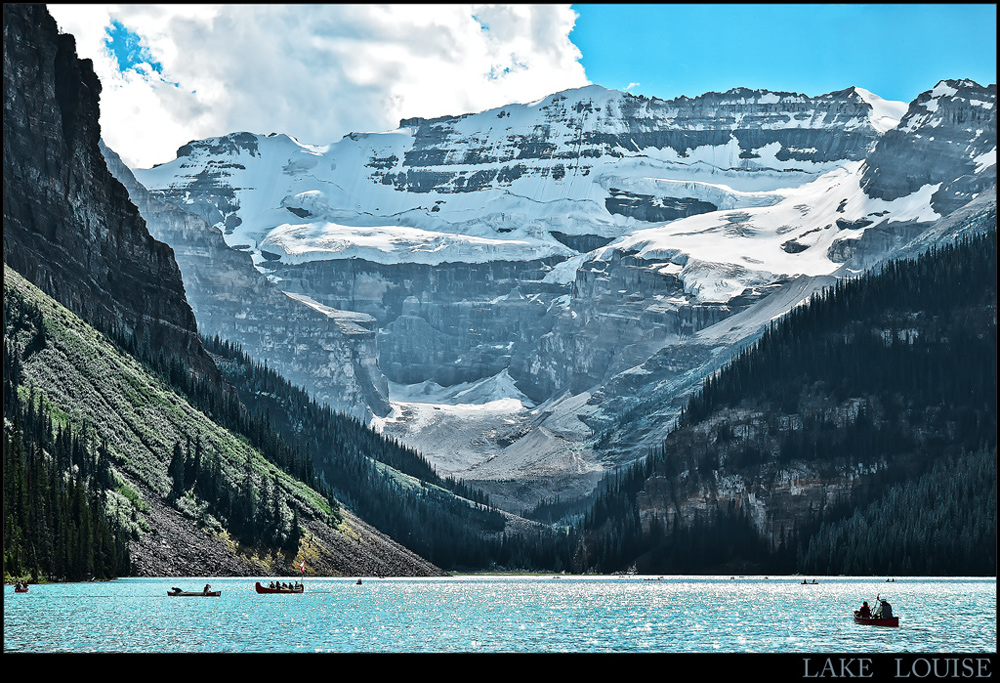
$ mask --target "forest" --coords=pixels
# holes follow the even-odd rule
[[[128,534],[106,508],[103,493],[114,485],[105,445],[96,440],[87,428],[76,430],[55,416],[41,396],[29,391],[25,397],[20,393],[22,356],[36,352],[46,345],[45,327],[41,311],[4,287],[4,320],[5,326],[3,384],[4,421],[3,462],[4,575],[21,578],[43,576],[63,580],[80,580],[128,575],[130,571]],[[23,349],[16,348],[16,330],[30,331],[30,340]]]
[[[488,498],[459,482],[439,477],[419,454],[316,402],[262,364],[255,363],[236,347],[216,339],[203,340],[225,377],[221,384],[190,374],[178,360],[130,334],[93,332],[124,355],[139,362],[145,372],[257,452],[271,465],[322,493],[331,524],[337,524],[342,504],[408,548],[446,570],[515,566],[543,569],[569,565],[554,556],[556,546],[568,557],[570,544],[565,533],[529,523],[508,526],[508,516],[488,506]],[[110,458],[86,431],[76,438],[72,418],[62,413],[53,416],[39,388],[24,383],[22,365],[50,345],[51,332],[67,311],[48,319],[16,286],[5,287],[5,472],[13,473],[4,483],[17,488],[22,470],[28,483],[5,496],[5,571],[9,576],[54,579],[112,576],[128,563],[94,571],[86,558],[74,560],[86,568],[74,574],[48,560],[26,561],[40,552],[35,548],[64,514],[36,494],[39,468],[57,485],[86,485],[92,515],[117,534],[118,554],[127,553],[127,540],[144,531],[139,514],[108,501],[125,498],[141,509],[142,499],[114,474],[117,467],[144,468],[149,485],[156,490],[157,470],[165,469],[168,483],[161,499],[207,528],[222,531],[251,551],[293,558],[302,535],[298,507],[287,488],[246,457],[223,453],[203,439],[197,425],[161,447],[154,463],[127,463],[127,454]],[[103,391],[121,394],[115,383],[97,380]],[[60,451],[64,442],[74,443],[71,457]],[[74,553],[91,553],[85,544],[76,543]],[[158,393],[151,398],[160,403],[176,401]],[[138,402],[151,400],[144,390],[135,396]],[[125,381],[126,392],[135,389]]]
[[[996,237],[994,212],[990,232],[930,250],[916,258],[888,262],[875,273],[840,282],[770,326],[759,341],[710,378],[690,400],[676,431],[644,460],[605,480],[581,527],[589,549],[588,567],[598,571],[707,572],[733,569],[793,573],[996,574]],[[664,525],[661,519],[642,514],[651,506],[668,507],[683,485],[707,488],[722,474],[752,478],[804,463],[828,478],[859,467],[867,473],[835,504],[811,511],[806,520],[766,538],[750,523],[745,506],[719,505],[685,525]]]

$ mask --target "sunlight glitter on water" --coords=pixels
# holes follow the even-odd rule
[[[100,584],[57,584],[33,587],[30,594],[5,596],[4,645],[6,651],[58,652],[734,652],[996,652],[996,579],[904,579],[888,584],[882,579],[817,577],[819,584],[803,586],[797,577],[581,577],[474,577],[433,579],[367,579],[361,587],[346,579],[307,578],[307,593],[296,596],[260,596],[253,591],[254,578],[211,578],[212,586],[223,591],[220,598],[167,598],[170,585],[204,585],[204,579],[126,579]],[[897,630],[854,625],[851,610],[880,593],[890,598],[902,622]],[[960,633],[949,627],[954,605],[962,605],[965,627]]]

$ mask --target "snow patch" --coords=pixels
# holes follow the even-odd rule
[[[632,253],[650,262],[676,261],[678,252],[689,257],[678,275],[687,291],[703,301],[722,302],[781,277],[829,275],[841,267],[841,263],[831,260],[828,252],[835,241],[858,238],[868,229],[883,222],[910,221],[928,222],[940,218],[931,206],[931,198],[939,185],[927,185],[911,195],[890,201],[868,197],[860,187],[860,161],[824,175],[807,185],[788,191],[784,200],[772,206],[706,213],[636,231],[592,253],[587,260],[606,260],[611,249]],[[797,248],[788,249],[793,239]]]
[[[533,407],[534,403],[518,390],[508,371],[505,369],[496,375],[477,381],[444,387],[430,380],[418,384],[404,385],[389,381],[389,395],[392,402],[431,404],[440,407],[465,407],[480,406],[492,409],[515,410]]]
[[[896,127],[907,111],[908,106],[906,102],[885,100],[863,88],[855,87],[855,92],[867,103],[873,108],[870,118],[871,125],[882,134]]]
[[[977,174],[992,166],[996,166],[996,146],[993,149],[974,158],[973,161],[976,165],[976,169],[975,171]]]
[[[360,333],[369,332],[373,329],[376,319],[368,314],[332,308],[318,302],[306,295],[287,291],[282,291],[285,295],[323,314],[337,323],[346,333]]]

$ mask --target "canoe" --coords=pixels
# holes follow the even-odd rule
[[[175,597],[178,596],[194,596],[213,597],[217,597],[221,595],[221,590],[204,592],[206,591],[185,591],[177,589],[167,591],[167,595]]]
[[[899,617],[885,618],[869,618],[861,617],[857,611],[855,610],[854,619],[856,623],[864,625],[882,626],[889,627],[899,627]]]
[[[19,593],[26,593],[29,591],[28,587],[21,588],[15,587],[14,592]]]
[[[263,586],[260,582],[256,582],[255,589],[258,594],[300,594],[304,592],[304,585],[302,584],[294,588],[271,588]]]

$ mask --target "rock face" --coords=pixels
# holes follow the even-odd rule
[[[100,85],[89,60],[77,60],[73,36],[58,34],[56,24],[43,5],[4,5],[4,261],[43,290],[100,329],[134,336],[177,356],[197,373],[217,377],[217,369],[200,345],[194,316],[184,297],[184,286],[170,247],[153,239],[123,186],[110,175],[99,151],[98,105]]]
[[[378,366],[372,318],[364,314],[332,309],[301,295],[288,295],[254,268],[249,254],[227,247],[220,232],[210,226],[203,218],[148,193],[114,152],[102,144],[101,149],[114,176],[128,189],[130,197],[146,220],[151,234],[172,245],[184,278],[187,298],[196,315],[200,332],[239,343],[251,357],[278,370],[288,381],[308,389],[317,400],[328,404],[336,410],[364,420],[389,413],[388,385]]]
[[[374,157],[368,167],[376,169],[372,176],[400,191],[443,194],[478,191],[529,176],[562,182],[568,175],[587,176],[604,157],[625,158],[635,152],[667,151],[695,163],[700,149],[712,149],[712,163],[720,167],[747,170],[793,168],[797,165],[863,159],[878,136],[870,121],[872,107],[853,89],[814,98],[792,93],[777,93],[740,89],[666,101],[613,92],[594,86],[553,96],[535,104],[531,128],[519,124],[519,107],[504,108],[492,113],[498,121],[488,128],[463,125],[473,116],[402,120],[401,127],[413,129],[413,145],[401,155]],[[705,210],[712,209],[692,198],[675,198],[671,201]],[[481,167],[464,173],[455,167]],[[643,220],[664,220],[653,216]]]
[[[552,496],[584,496],[604,468],[637,457],[658,440],[689,392],[769,323],[834,278],[871,267],[926,235],[936,223],[972,198],[995,195],[995,90],[959,81],[943,83],[910,105],[886,102],[857,87],[817,97],[742,89],[662,102],[592,86],[475,114],[403,121],[395,132],[350,135],[327,147],[311,147],[281,135],[234,134],[184,145],[173,162],[134,173],[152,193],[198,214],[221,233],[230,248],[249,252],[257,269],[283,290],[326,307],[371,316],[380,368],[389,382],[390,413],[372,408],[377,426],[422,451],[441,471],[473,481],[515,512]],[[243,314],[263,321],[269,314],[252,302]],[[927,112],[949,112],[946,125]],[[657,415],[643,425],[640,414]]]
[[[996,183],[996,85],[983,86],[968,80],[945,80],[912,102],[898,127],[888,132],[864,165],[862,184],[868,196],[891,200],[910,194],[926,185],[937,185],[931,204],[940,215],[950,214]]]

